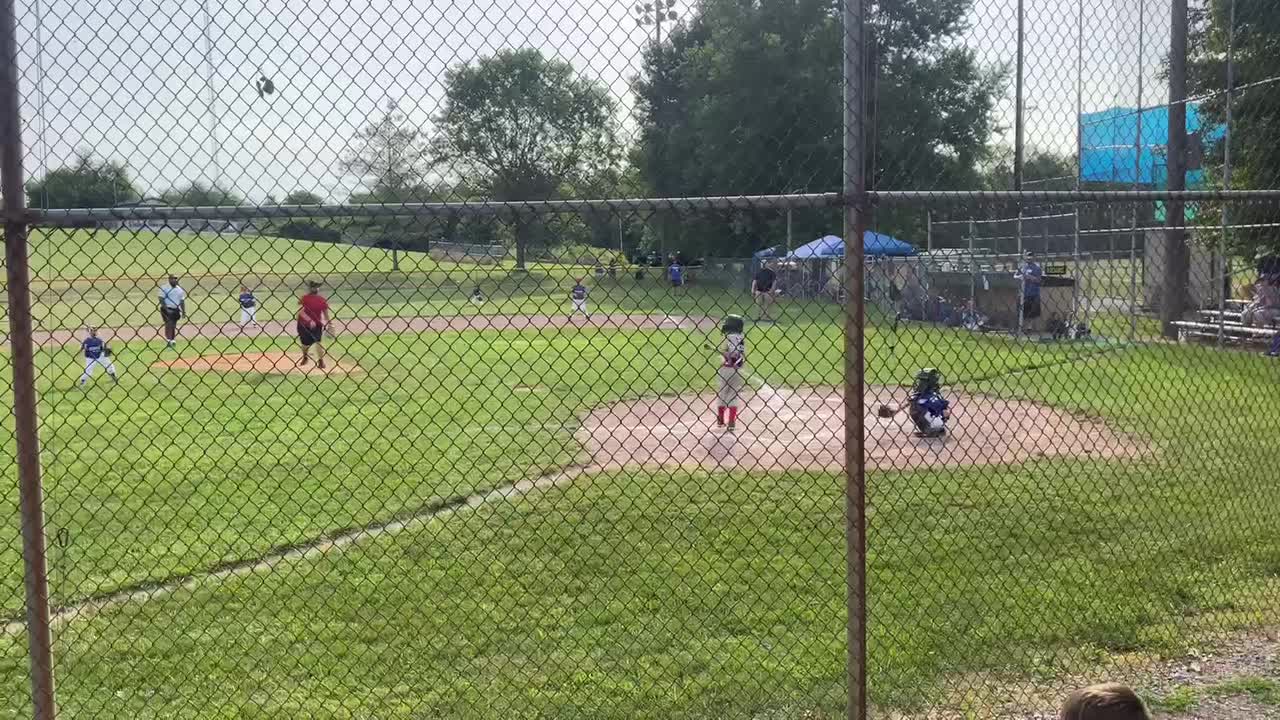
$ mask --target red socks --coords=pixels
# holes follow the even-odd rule
[[[718,406],[717,411],[717,424],[723,425],[725,421],[726,406]]]
[[[726,410],[728,424],[731,426],[735,425],[737,419],[738,411],[736,407],[728,406],[717,406],[717,425],[724,425],[726,420]]]
[[[736,407],[730,406],[728,409],[728,425],[733,426],[736,422],[738,412]]]

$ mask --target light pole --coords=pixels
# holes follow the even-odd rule
[[[677,0],[653,0],[649,2],[638,2],[631,9],[632,14],[639,27],[647,29],[650,25],[654,28],[653,41],[653,47],[655,55],[661,44],[662,34],[662,26],[664,22],[673,23],[677,21],[679,16],[675,8]],[[659,253],[665,258],[665,219],[659,215],[657,224]],[[665,163],[665,144],[659,144],[659,159]],[[660,121],[657,125],[662,133],[666,131]],[[658,186],[658,195],[664,195],[663,188]],[[661,168],[659,174],[661,178],[661,170],[666,168]]]
[[[213,62],[213,42],[211,30],[213,19],[208,0],[202,0],[201,6],[204,18],[203,32],[204,46],[204,60],[207,72],[207,89],[208,93],[207,108],[209,116],[211,145],[210,149],[211,163],[213,167],[211,182],[214,187],[221,187],[222,181],[222,171],[220,163],[220,143],[218,137],[218,129],[219,123],[216,106],[215,69]]]
[[[645,29],[651,25],[654,29],[653,43],[655,47],[661,43],[662,36],[661,32],[663,22],[669,22],[673,23],[678,20],[679,15],[675,8],[677,0],[653,0],[653,2],[638,3],[633,6],[632,13],[638,25]]]

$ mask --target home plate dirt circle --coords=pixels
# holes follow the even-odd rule
[[[730,468],[765,471],[802,469],[841,470],[844,462],[843,394],[839,388],[774,389],[765,387],[746,400],[736,432],[729,433],[715,425],[715,394],[637,399],[600,407],[586,416],[577,437],[592,454],[591,469],[619,469],[625,467],[680,467],[686,469]],[[905,390],[871,386],[866,392],[866,458],[868,467],[887,469],[1019,463],[1043,457],[1072,456],[1094,458],[1138,457],[1149,451],[1142,441],[1117,433],[1102,422],[1081,418],[1051,407],[1028,402],[949,392],[953,410],[945,439],[914,438],[912,426],[904,411],[885,419],[875,415],[879,403],[903,401]]]
[[[269,351],[265,352],[237,353],[162,360],[152,364],[153,367],[199,371],[251,373],[286,375],[310,375],[317,376],[358,374],[363,370],[357,365],[327,357],[325,369],[317,367],[314,360],[308,365],[299,365],[300,356],[298,352]]]

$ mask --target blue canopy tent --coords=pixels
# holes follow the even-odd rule
[[[787,276],[784,283],[790,287],[792,295],[813,296],[824,295],[839,299],[842,287],[839,281],[845,253],[845,244],[842,238],[831,234],[812,241],[787,254],[785,260],[803,261],[786,264]],[[867,288],[891,284],[889,276],[896,271],[895,264],[887,262],[888,258],[914,257],[918,252],[912,245],[885,234],[868,231],[863,234],[863,251],[865,257],[886,261],[868,265]]]
[[[863,251],[865,256],[880,257],[904,257],[916,255],[917,251],[913,246],[894,237],[868,230],[863,233]],[[844,241],[840,237],[829,235],[817,239],[798,248],[785,257],[793,259],[809,259],[842,258],[844,254]]]

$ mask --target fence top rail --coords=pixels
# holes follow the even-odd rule
[[[98,208],[28,209],[26,219],[32,222],[54,223],[79,221],[213,219],[255,218],[431,216],[485,216],[666,210],[823,208],[843,205],[843,196],[839,193],[802,193],[798,194],[680,197],[674,198],[623,198],[583,200],[477,201],[414,203],[363,203],[320,205],[262,205],[166,207],[162,206],[141,206]]]
[[[996,202],[1070,202],[1113,203],[1159,201],[1280,201],[1280,189],[1256,189],[1252,190],[1186,190],[1180,191],[1158,190],[1024,190],[1020,191],[954,190],[873,190],[866,193],[873,202],[892,203],[946,204]]]
[[[946,220],[933,220],[932,225],[956,225],[987,224],[1008,223],[1020,221],[1030,221],[1046,219],[1053,219],[1074,217],[1075,213],[1063,213],[1059,214],[1051,214],[1031,216],[990,219]]]
[[[45,209],[33,208],[18,212],[14,220],[40,224],[94,221],[328,217],[494,216],[570,213],[700,210],[745,210],[836,207],[850,204],[851,197],[839,192],[760,195],[734,195],[657,198],[609,198],[582,200],[472,201],[415,203],[369,203],[306,205],[262,205],[166,207],[150,206]],[[940,204],[997,202],[1135,202],[1165,200],[1170,201],[1280,201],[1280,190],[1119,191],[1059,190],[988,191],[870,190],[865,195],[871,203],[899,203]],[[1022,220],[1035,220],[1037,216],[1027,216]],[[935,225],[954,221],[934,221]]]

